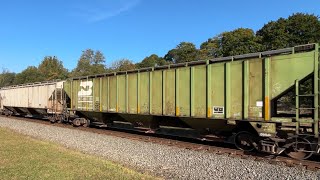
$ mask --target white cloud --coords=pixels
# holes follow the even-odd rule
[[[86,21],[91,23],[103,21],[108,19],[119,15],[132,9],[138,5],[141,1],[142,0],[126,0],[119,3],[119,1],[97,2],[93,2],[92,0],[90,4],[78,4],[75,10],[72,14],[77,17],[84,19]]]

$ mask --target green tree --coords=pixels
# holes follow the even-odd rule
[[[264,25],[261,29],[257,31],[257,35],[261,37],[261,41],[264,46],[264,50],[276,49],[294,46],[303,44],[312,43],[316,43],[320,42],[320,22],[318,17],[312,14],[297,13],[290,16],[286,19],[285,18],[281,18],[276,21],[272,21]]]
[[[99,51],[93,51],[92,49],[88,49],[84,51],[83,51],[78,61],[76,68],[72,70],[71,75],[73,77],[85,76],[97,74],[102,74],[106,72],[105,64],[105,58],[103,54]]]
[[[6,69],[3,69],[2,73],[0,75],[0,87],[3,87],[13,85],[15,77],[15,73],[11,72]]]
[[[141,62],[136,64],[136,67],[139,68],[153,67],[160,66],[168,64],[167,63],[164,59],[155,54],[153,54],[143,59]]]
[[[112,63],[112,65],[111,69],[114,71],[125,71],[137,69],[136,68],[135,64],[130,60],[128,59],[122,59],[117,61],[116,61]]]
[[[27,83],[40,82],[45,80],[45,79],[40,72],[37,67],[34,66],[30,66],[28,67],[20,73],[16,74],[15,81],[14,79],[14,84],[23,84]]]
[[[98,64],[104,64],[105,62],[105,58],[102,52],[98,50],[97,50],[94,55],[94,57],[91,63],[95,65]]]
[[[258,42],[260,41],[258,37],[256,37],[254,31],[251,29],[244,28],[240,28],[233,31],[227,32],[222,33],[221,37],[221,42],[222,52],[223,56],[232,56],[242,54],[257,52],[261,50],[263,46]]]
[[[293,46],[298,45],[310,43],[318,43],[320,40],[320,24],[319,17],[312,15],[300,13],[296,13],[295,15],[289,16],[287,21],[288,21],[287,29],[289,36],[290,34],[289,46]]]
[[[105,64],[105,58],[103,54],[98,50],[94,53],[94,57],[92,61],[91,62],[92,68],[91,66],[92,72],[90,73],[95,74],[101,74],[106,72],[106,68],[104,62]]]
[[[58,60],[59,59],[55,56],[45,56],[43,60],[38,67],[38,69],[42,76],[43,76],[45,80],[50,81],[48,80],[62,79],[66,79],[68,75],[68,72],[66,68],[64,68],[62,61]]]
[[[262,46],[260,43],[260,37],[257,37],[252,29],[244,28],[239,28],[237,29],[232,31],[226,32],[224,32],[213,38],[212,38],[205,42],[201,44],[200,49],[199,57],[202,59],[209,59],[217,57],[228,56],[232,56],[242,54],[257,52],[262,50]]]
[[[283,18],[281,18],[277,21],[272,21],[267,24],[263,26],[263,28],[257,31],[257,37],[258,35],[261,39],[261,43],[262,43],[264,47],[262,48],[265,50],[269,50],[282,48],[287,47],[289,46],[289,42],[288,44],[290,38],[288,33],[286,29],[287,29],[287,20]]]
[[[171,50],[165,55],[164,59],[169,62],[176,63],[180,63],[194,61],[199,60],[197,59],[198,55],[198,50],[193,43],[187,42],[181,42],[176,48]]]
[[[199,52],[199,59],[203,60],[210,59],[223,56],[222,47],[220,43],[221,43],[221,37],[219,36],[212,38],[209,39],[205,42],[201,44]]]

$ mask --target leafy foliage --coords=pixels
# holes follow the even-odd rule
[[[37,67],[33,66],[29,66],[29,67],[16,75],[15,79],[13,84],[20,84],[29,83],[45,81],[45,79],[40,72]]]
[[[264,26],[263,28],[258,31],[257,30],[257,34],[261,39],[261,41],[264,46],[264,50],[269,50],[281,48],[289,46],[288,42],[290,38],[288,33],[286,32],[287,24],[286,19],[282,18],[281,18],[277,21],[272,21],[265,25]]]
[[[264,47],[264,50],[276,49],[294,46],[302,44],[312,43],[316,43],[320,42],[320,24],[319,17],[313,15],[300,13],[296,13],[286,19],[281,18],[276,21],[272,21],[266,24],[258,31],[257,30],[257,35],[261,37],[261,42]]]
[[[50,80],[63,79],[67,78],[68,74],[68,73],[67,69],[65,69],[62,63],[62,61],[58,60],[59,59],[55,56],[46,56],[42,62],[40,64],[38,68],[39,72],[40,72],[41,76],[45,78],[45,80],[49,81]]]
[[[201,44],[199,52],[199,59],[203,60],[208,59],[217,58],[215,57],[220,57],[224,54],[222,52],[221,39],[221,35],[220,35],[213,38],[208,39],[207,41]]]
[[[165,55],[164,59],[169,62],[176,63],[181,63],[185,62],[196,61],[197,59],[198,54],[198,50],[194,44],[189,42],[181,42],[176,48],[171,50]]]
[[[126,71],[136,69],[136,68],[135,64],[130,60],[128,59],[123,59],[116,61],[112,63],[112,65],[111,70],[114,71]]]
[[[139,63],[136,64],[136,67],[139,68],[153,67],[160,66],[168,64],[169,63],[162,58],[155,54],[153,54],[145,58]]]
[[[226,32],[222,33],[221,38],[222,36],[221,41],[220,46],[221,44],[222,52],[223,56],[230,56],[255,52],[259,51],[261,50],[261,46],[258,39],[255,35],[254,31],[250,29],[244,28],[240,28],[230,32]]]
[[[90,75],[97,74],[101,74],[106,72],[106,69],[104,64],[105,62],[105,58],[103,54],[99,51],[93,51],[92,49],[88,49],[84,51],[83,51],[81,56],[78,62],[76,67],[71,73],[71,77],[87,76]]]
[[[201,59],[208,59],[217,57],[228,56],[232,56],[242,54],[250,53],[259,51],[262,49],[262,45],[259,42],[259,37],[256,37],[254,32],[252,29],[244,28],[240,28],[233,31],[227,32],[225,32],[203,43],[200,48],[200,55]]]
[[[15,79],[15,73],[13,73],[7,70],[8,69],[3,69],[2,73],[0,75],[0,87],[8,86],[12,85]]]

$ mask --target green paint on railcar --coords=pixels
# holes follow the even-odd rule
[[[138,82],[137,81],[138,77],[136,73],[130,73],[132,74],[128,74],[128,105],[129,113],[132,114],[137,114],[138,107],[137,100],[138,87],[137,89]]]
[[[263,97],[263,86],[264,88],[263,81],[263,63],[262,59],[252,59],[254,60],[247,61],[245,62],[249,62],[249,66],[248,69],[249,73],[248,82],[249,80],[248,89],[248,96],[246,96],[247,99],[249,103],[248,112],[248,117],[249,119],[262,120],[262,113],[263,113],[262,109],[264,100]]]
[[[140,113],[143,114],[149,114],[149,92],[150,80],[149,73],[151,72],[143,72],[141,73],[140,74],[140,85],[139,90],[140,88],[140,95],[139,93],[140,98],[139,105],[140,109]]]
[[[206,103],[206,67],[205,65],[201,65],[199,66],[195,66],[194,79],[195,92],[194,93],[194,117],[197,117],[206,118],[206,110],[207,112]]]
[[[118,112],[121,113],[127,113],[126,103],[126,99],[127,95],[126,94],[126,90],[127,86],[126,85],[126,75],[119,75],[117,76],[118,78]]]
[[[318,73],[314,73],[318,68],[318,46],[314,45],[315,49],[310,49],[306,51],[294,52],[294,48],[279,53],[269,52],[267,54],[261,53],[254,56],[232,57],[221,62],[211,61],[207,61],[197,64],[188,63],[178,67],[171,65],[167,67],[130,72],[125,72],[110,74],[101,77],[73,79],[65,83],[65,88],[68,95],[71,99],[71,108],[77,110],[93,110],[97,112],[117,112],[121,114],[132,114],[179,117],[175,121],[182,121],[194,128],[219,128],[210,126],[216,124],[207,122],[222,120],[244,120],[265,122],[264,121],[272,122],[276,119],[279,121],[288,122],[295,121],[290,117],[274,117],[274,112],[272,112],[272,101],[289,90],[294,87],[296,80],[301,80],[311,75],[318,76]],[[85,98],[80,92],[89,90],[88,81],[93,81],[92,89],[92,93]],[[313,117],[317,121],[318,113],[316,112]],[[145,118],[150,121],[154,118]],[[133,119],[129,122],[139,121]],[[315,80],[313,85],[318,85]],[[313,90],[318,91],[318,87]],[[315,103],[314,107],[319,107]]]
[[[208,108],[212,108],[212,117],[217,119],[221,119],[224,118],[225,114],[225,64],[223,63],[219,63],[215,64],[208,65],[211,66],[211,92],[212,90],[211,97],[210,96],[211,100],[212,107],[208,107]]]
[[[232,63],[231,62],[231,67],[230,71],[232,72],[231,74],[231,78],[230,87],[231,93],[230,102],[231,100],[230,109],[230,118],[233,119],[241,119],[242,117],[242,111],[243,103],[242,105],[243,99],[243,79],[242,74],[243,76],[243,69],[242,62],[240,61],[236,61]]]
[[[191,111],[190,104],[190,68],[188,67],[184,68],[180,68],[179,71],[179,77],[177,80],[179,85],[177,93],[179,94],[179,116],[188,117],[190,116],[190,109]]]
[[[165,77],[164,86],[164,90],[163,94],[164,98],[164,115],[171,116],[175,116],[176,109],[175,104],[175,71],[174,69],[170,69],[170,70],[163,71]]]
[[[151,93],[152,99],[151,105],[152,109],[152,114],[157,115],[162,115],[162,80],[162,71],[153,71],[152,74],[152,92],[154,92],[155,93]]]
[[[314,67],[314,62],[315,58],[314,56],[314,52],[303,52],[305,53],[301,53],[286,55],[275,56],[271,57],[271,65],[270,69],[271,79],[270,85],[271,97],[269,98],[274,98],[281,94],[282,93],[290,87],[294,85],[296,79],[300,80],[304,78],[310,74],[313,73]]]
[[[92,78],[93,84],[93,110],[96,111],[100,111],[100,100],[101,102],[100,96],[101,98],[100,89],[100,78],[94,78],[93,80]]]
[[[108,81],[109,77],[103,77],[101,78],[102,80],[101,95],[100,100],[101,98],[101,111],[108,111],[109,108],[108,104],[109,96],[109,92]]]
[[[109,97],[109,111],[112,112],[116,112],[118,111],[117,94],[118,96],[117,85],[117,76],[110,76],[109,79],[109,94],[110,92]]]

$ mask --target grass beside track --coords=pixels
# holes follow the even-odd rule
[[[12,132],[6,129],[0,128],[0,179],[77,179],[154,179],[154,177],[142,174],[107,161],[75,151],[63,147],[53,143],[34,139],[17,133]]]

